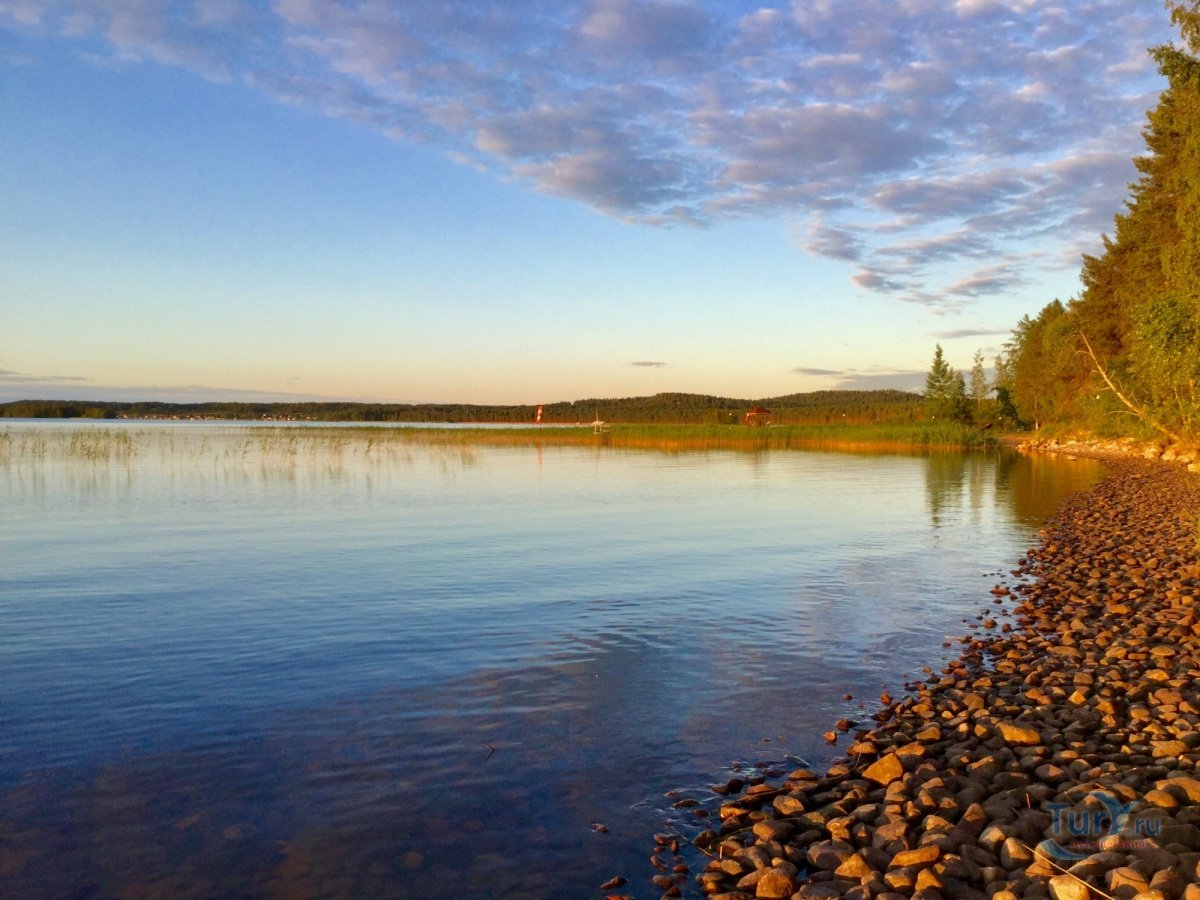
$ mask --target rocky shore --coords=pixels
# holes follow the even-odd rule
[[[1147,441],[1128,438],[1111,439],[1083,438],[1046,438],[1026,437],[1019,439],[1003,440],[1019,452],[1028,453],[1052,453],[1106,459],[1140,458],[1178,464],[1193,473],[1200,472],[1200,448],[1189,445],[1168,443],[1163,441]]]
[[[1041,531],[1039,544],[992,593],[993,602],[963,646],[963,655],[895,700],[885,695],[872,728],[842,721],[837,732],[847,752],[824,776],[801,768],[779,779],[757,777],[714,786],[713,800],[698,812],[711,827],[699,835],[659,835],[653,861],[662,861],[654,885],[666,896],[701,893],[717,900],[757,898],[915,898],[953,900],[1030,898],[1200,900],[1200,479],[1181,467],[1116,458],[1100,485],[1068,502]],[[679,840],[688,839],[702,854],[699,873],[680,864]]]

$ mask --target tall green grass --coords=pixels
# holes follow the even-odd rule
[[[447,444],[605,446],[672,451],[703,450],[829,449],[873,451],[911,451],[985,449],[996,446],[996,439],[986,433],[959,424],[924,422],[869,425],[796,425],[759,428],[718,425],[675,425],[613,424],[607,433],[595,435],[590,426],[506,429],[468,428],[440,429],[435,427],[400,429],[393,433],[401,439],[413,442]]]

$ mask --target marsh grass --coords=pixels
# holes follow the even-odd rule
[[[96,462],[129,462],[139,453],[138,434],[117,430],[100,430],[82,429],[54,433],[5,431],[0,437],[0,459],[6,462],[32,460],[41,461],[48,459],[66,459]]]
[[[591,426],[511,429],[459,428],[454,429],[420,428],[400,429],[392,433],[398,438],[416,443],[437,444],[470,444],[500,446],[598,446],[678,452],[716,450],[745,451],[778,450],[840,450],[870,452],[922,452],[936,450],[988,449],[996,446],[995,439],[969,427],[947,423],[916,423],[873,425],[798,425],[761,428],[715,425],[613,425],[602,435],[593,434]]]
[[[494,428],[288,428],[270,427],[238,429],[219,434],[185,430],[80,428],[57,431],[7,429],[0,433],[0,463],[11,466],[57,461],[128,466],[144,461],[206,463],[217,469],[254,467],[265,473],[292,475],[299,471],[336,473],[351,465],[373,467],[410,462],[413,450],[421,446],[444,466],[469,467],[475,463],[472,447],[603,447],[675,453],[714,451],[755,452],[770,450],[829,450],[871,453],[920,453],[945,450],[986,449],[996,443],[975,430],[951,424],[920,423],[887,425],[803,425],[757,428],[734,426],[638,425],[615,424],[603,435],[594,434],[590,426],[498,429]]]

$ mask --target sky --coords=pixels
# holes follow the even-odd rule
[[[1097,251],[1134,178],[1145,115],[1164,86],[1145,50],[1174,38],[1162,4],[1121,0],[801,0],[774,3],[674,0],[79,0],[0,0],[0,398],[205,400],[340,399],[392,402],[531,403],[676,391],[755,399],[826,388],[920,388],[938,342],[952,365],[967,370],[977,349],[990,360],[1021,316],[1078,293],[1081,253]]]

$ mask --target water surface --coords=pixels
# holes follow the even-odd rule
[[[648,859],[652,832],[681,824],[667,791],[698,797],[734,763],[830,760],[821,735],[839,715],[865,716],[881,691],[954,652],[943,645],[992,604],[988,590],[1027,548],[1039,521],[1062,497],[1098,476],[1096,463],[1005,455],[877,456],[788,452],[671,454],[568,447],[432,447],[400,438],[398,431],[129,423],[96,425],[23,423],[0,430],[0,720],[0,894],[8,896],[600,896],[599,883],[621,873],[636,896],[655,896]]]

